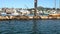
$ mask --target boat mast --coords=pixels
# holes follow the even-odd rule
[[[54,0],[55,9],[56,11],[56,0]]]
[[[34,0],[34,16],[37,16],[37,0]]]
[[[60,8],[60,0],[59,1],[59,10]]]

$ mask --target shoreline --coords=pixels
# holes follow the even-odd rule
[[[50,20],[54,19],[55,21],[55,19],[59,20],[60,18],[60,16],[55,17],[51,16],[0,16],[0,20],[15,20],[13,19],[22,20],[34,20],[32,19],[37,20]]]

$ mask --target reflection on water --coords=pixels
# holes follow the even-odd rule
[[[0,21],[0,34],[60,34],[60,20],[7,20],[5,21]]]
[[[33,30],[32,34],[37,34],[37,20],[33,20],[33,24],[32,29],[33,27],[32,32]]]

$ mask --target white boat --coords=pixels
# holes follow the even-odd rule
[[[20,14],[16,13],[12,13],[11,15],[14,16],[18,16]]]
[[[10,14],[13,16],[18,16],[20,14],[18,13],[17,12],[14,8],[14,13]]]
[[[53,10],[52,12],[51,10],[51,14],[56,14],[57,12]]]
[[[6,16],[7,14],[3,12],[4,13],[1,13],[2,16]]]
[[[20,10],[20,11],[22,14],[20,15],[27,15],[31,13],[27,10],[22,10],[24,9]]]

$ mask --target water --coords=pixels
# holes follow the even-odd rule
[[[5,21],[0,21],[0,34],[60,34],[60,20],[7,20]]]

